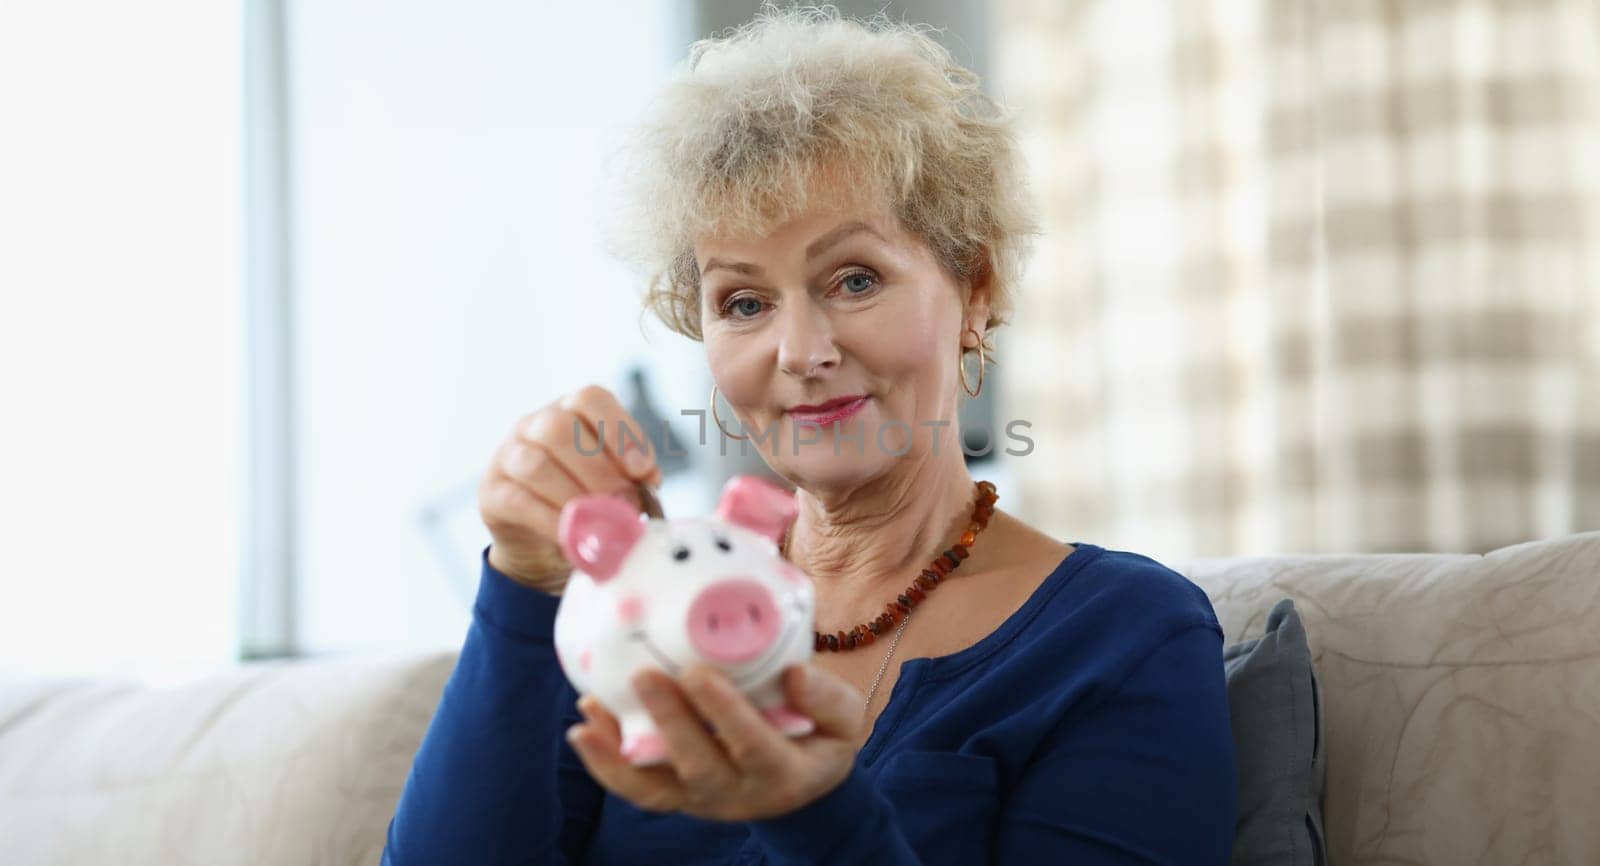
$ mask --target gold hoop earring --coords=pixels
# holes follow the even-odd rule
[[[738,440],[749,440],[751,437],[747,435],[736,435],[728,433],[724,427],[717,413],[716,400],[718,390],[716,385],[714,384],[712,389],[709,403],[711,415],[715,424],[723,435],[728,438]]]
[[[978,338],[976,349],[979,357],[979,375],[976,390],[969,386],[965,370],[965,349],[958,358],[958,369],[963,390],[967,393],[970,398],[976,398],[981,392],[984,382],[986,360],[983,348],[981,335],[977,334],[976,330],[970,328],[966,330],[973,332]]]

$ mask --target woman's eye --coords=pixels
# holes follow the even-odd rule
[[[876,283],[876,279],[870,274],[858,272],[851,274],[844,278],[842,284],[850,294],[862,294],[871,289]]]
[[[760,314],[762,307],[761,301],[753,297],[747,296],[733,300],[726,308],[740,318],[748,318]]]

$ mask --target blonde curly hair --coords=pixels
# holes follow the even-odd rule
[[[760,237],[806,210],[808,198],[849,190],[854,203],[886,204],[910,234],[925,242],[945,269],[960,280],[986,268],[990,277],[988,332],[1007,321],[1037,221],[1010,115],[982,92],[978,75],[959,65],[922,25],[894,22],[881,12],[869,19],[845,18],[832,5],[779,8],[769,2],[750,22],[695,43],[624,151],[631,159],[623,175],[622,215],[610,241],[614,254],[637,265],[649,281],[644,303],[669,329],[701,341],[701,280],[693,250],[695,239],[709,236]],[[824,186],[817,181],[825,175],[840,182]]]

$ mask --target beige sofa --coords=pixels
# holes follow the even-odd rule
[[[1506,548],[1485,556],[1399,555],[1265,557],[1168,563],[1210,591],[1230,642],[1259,633],[1268,608],[1285,595],[1295,599],[1309,636],[1322,688],[1327,755],[1325,819],[1332,864],[1600,864],[1600,531]],[[0,689],[0,865],[225,864],[377,864],[393,806],[455,656],[450,652],[376,655],[253,665],[171,689],[107,680],[7,679]]]

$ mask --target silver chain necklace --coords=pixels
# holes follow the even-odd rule
[[[863,713],[864,717],[869,713],[873,698],[879,686],[890,660],[894,653],[901,636],[909,621],[910,613],[908,612],[902,621],[872,683],[866,699]]]

